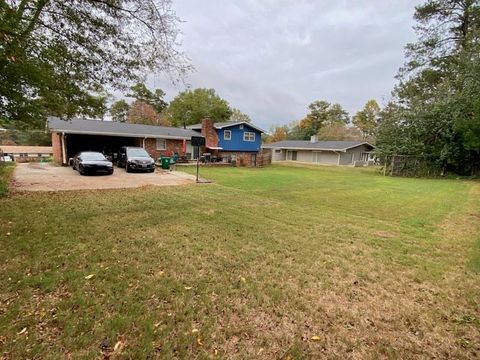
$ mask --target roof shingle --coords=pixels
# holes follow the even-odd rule
[[[339,151],[346,150],[352,148],[365,144],[372,147],[374,146],[364,141],[321,141],[313,142],[306,140],[286,140],[263,145],[264,148],[274,148],[297,149],[316,150]]]
[[[147,125],[115,122],[111,121],[91,120],[76,118],[65,120],[55,117],[48,118],[48,126],[51,131],[70,133],[74,134],[109,135],[119,136],[138,137],[185,139],[189,139],[193,136],[198,136],[198,133],[190,129]]]
[[[257,130],[262,133],[265,133],[265,131],[258,127],[248,122],[244,121],[228,121],[226,122],[216,122],[215,121],[214,126],[216,129],[220,129],[237,125],[243,124]],[[201,130],[202,126],[202,124],[194,124],[186,127],[190,129]]]

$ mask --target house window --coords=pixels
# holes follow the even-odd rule
[[[166,139],[163,139],[159,138],[157,139],[156,140],[156,149],[159,150],[166,150]]]
[[[231,140],[231,130],[224,130],[224,140]]]
[[[251,142],[255,141],[255,133],[253,132],[244,132],[244,141],[248,141]]]

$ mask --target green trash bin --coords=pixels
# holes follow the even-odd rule
[[[167,171],[170,167],[170,157],[163,157],[162,155],[161,160],[161,165],[162,169],[167,169]]]

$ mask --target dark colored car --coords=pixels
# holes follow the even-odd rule
[[[78,153],[72,160],[72,165],[73,169],[77,170],[81,175],[90,174],[100,173],[109,174],[113,174],[113,163],[106,158],[102,153],[98,152],[88,151]]]
[[[123,147],[119,150],[117,167],[125,167],[126,172],[135,171],[143,171],[154,172],[155,168],[155,161],[150,156],[143,148],[139,147]]]

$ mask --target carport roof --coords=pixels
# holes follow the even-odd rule
[[[189,139],[193,136],[199,136],[198,132],[188,129],[169,127],[135,124],[123,123],[110,121],[90,120],[77,118],[67,119],[63,119],[56,117],[48,117],[48,128],[53,132],[60,132],[68,134],[102,135],[147,138]]]

